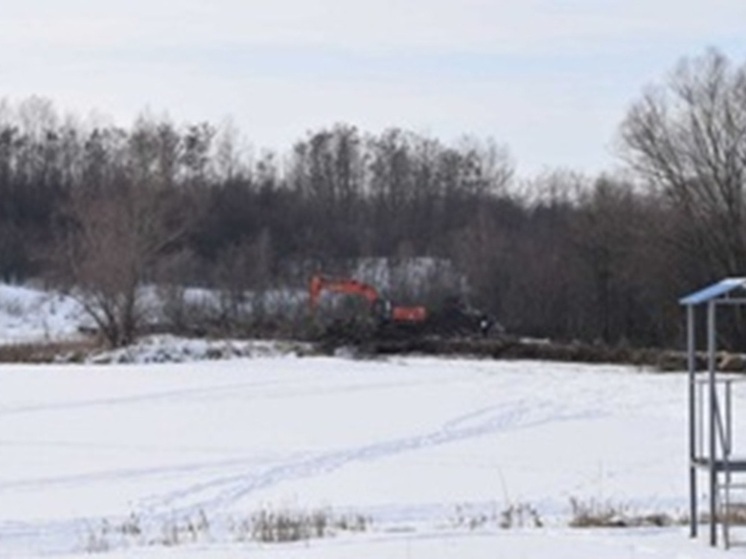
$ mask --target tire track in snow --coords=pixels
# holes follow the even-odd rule
[[[552,422],[568,421],[598,414],[585,406],[579,413],[577,407],[553,399],[542,401],[533,392],[524,396],[472,411],[444,422],[437,429],[373,443],[313,453],[296,452],[282,457],[274,456],[260,467],[253,459],[217,461],[213,464],[183,464],[153,472],[156,476],[171,477],[171,487],[178,486],[180,476],[199,477],[203,482],[186,485],[179,489],[158,494],[134,504],[134,512],[151,526],[158,526],[181,515],[188,516],[202,509],[212,517],[254,492],[292,480],[300,480],[333,472],[351,464],[376,461],[401,454],[502,432],[529,428]],[[337,383],[331,390],[321,382],[284,383],[260,387],[253,383],[237,383],[233,385],[198,387],[169,392],[137,394],[108,400],[93,399],[51,406],[23,407],[7,410],[11,413],[30,413],[38,411],[52,411],[91,406],[174,400],[199,397],[207,398],[240,391],[242,399],[310,396],[434,384],[432,379],[422,380]],[[0,536],[4,541],[3,550],[23,551],[29,556],[28,550],[51,552],[70,551],[70,542],[77,543],[88,525],[96,527],[102,519],[67,518],[57,521],[3,522],[0,526]],[[100,480],[106,482],[147,473],[121,469]],[[78,479],[56,480],[36,480],[50,483],[88,484],[92,478],[82,475]],[[435,380],[439,385],[455,382],[464,382],[463,377],[448,377]],[[33,481],[27,488],[34,489]]]
[[[433,432],[335,451],[321,453],[297,460],[291,460],[249,473],[220,477],[165,494],[154,496],[140,502],[140,508],[145,515],[151,517],[172,516],[176,514],[188,514],[200,510],[213,512],[225,508],[256,491],[277,485],[283,482],[328,474],[352,463],[375,461],[400,454],[443,445],[510,430],[525,429],[542,425],[548,422],[567,421],[588,417],[591,412],[579,413],[568,413],[551,401],[537,402],[535,397],[489,407],[452,419]]]

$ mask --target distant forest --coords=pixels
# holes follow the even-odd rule
[[[395,128],[374,135],[344,123],[309,132],[281,154],[245,150],[238,130],[206,123],[176,125],[166,118],[142,116],[128,129],[60,115],[50,102],[38,97],[0,107],[0,275],[5,282],[37,280],[114,299],[121,309],[133,303],[133,289],[144,284],[210,287],[233,292],[303,286],[313,270],[340,271],[346,262],[372,257],[402,260],[424,256],[447,260],[468,279],[470,303],[495,315],[510,332],[535,336],[649,346],[680,346],[683,317],[676,298],[694,288],[727,275],[743,275],[746,265],[746,65],[735,65],[715,50],[682,61],[664,82],[650,87],[631,105],[618,133],[620,161],[626,165],[625,173],[590,176],[567,170],[550,171],[529,180],[516,177],[508,145],[470,138],[448,145],[436,138]],[[135,327],[133,313],[120,328]]]

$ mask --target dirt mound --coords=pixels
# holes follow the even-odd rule
[[[686,360],[683,352],[674,352],[655,349],[642,349],[623,346],[618,347],[578,342],[560,342],[503,336],[492,338],[478,338],[474,337],[452,338],[430,336],[405,339],[387,339],[367,340],[358,346],[358,350],[365,354],[378,355],[416,354],[446,356],[469,356],[500,359],[529,359],[574,362],[627,364],[656,367],[662,370],[686,370]]]

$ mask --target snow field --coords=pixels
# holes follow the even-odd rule
[[[111,557],[348,557],[535,557],[539,559],[561,557],[719,557],[701,541],[688,541],[685,529],[569,530],[570,500],[609,502],[635,513],[658,512],[676,517],[687,511],[685,376],[677,374],[661,375],[615,366],[407,358],[373,361],[287,356],[173,364],[0,366],[0,556],[16,557],[49,554],[86,555],[92,533],[106,542]],[[364,516],[370,522],[366,532],[294,544],[237,543],[233,524],[262,510],[320,510]],[[171,550],[161,545],[131,548],[170,523],[205,515],[211,526],[200,541]],[[536,511],[544,527],[500,530],[499,515],[511,505],[525,505]],[[124,523],[132,514],[143,532],[139,542],[101,529]],[[746,394],[736,393],[735,413],[746,413]]]

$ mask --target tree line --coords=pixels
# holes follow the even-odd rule
[[[467,278],[471,303],[495,315],[512,332],[536,336],[652,346],[681,344],[681,312],[676,302],[681,294],[722,276],[743,274],[746,259],[746,64],[736,65],[714,49],[701,56],[682,60],[666,81],[649,87],[632,105],[619,128],[620,157],[626,162],[626,173],[589,176],[559,169],[527,180],[517,177],[508,147],[493,141],[466,137],[449,145],[434,137],[394,128],[373,135],[346,123],[309,132],[283,153],[251,151],[232,126],[203,123],[176,125],[167,118],[143,115],[129,128],[59,114],[49,101],[39,98],[0,105],[0,276],[6,283],[38,278],[77,292],[111,344],[127,343],[136,332],[144,311],[138,288],[144,285],[209,287],[233,296],[285,287],[302,288],[314,270],[337,270],[361,257],[403,260],[425,256],[450,262]]]

